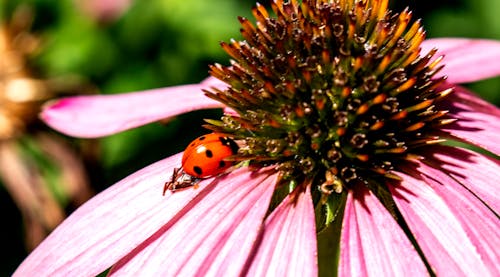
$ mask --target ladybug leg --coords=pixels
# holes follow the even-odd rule
[[[181,171],[181,173],[177,175],[177,178],[173,187],[171,190],[173,191],[180,190],[194,186],[195,186],[195,189],[198,182],[198,179],[190,175],[189,175],[183,171]]]
[[[165,195],[166,191],[169,190],[173,192],[186,188],[193,186],[197,187],[198,179],[194,177],[189,175],[182,170],[182,168],[174,168],[172,176],[170,181],[169,181],[164,184],[163,195]]]
[[[172,179],[164,184],[163,193],[163,197],[168,189],[169,190],[175,191],[175,190],[177,183],[177,179],[179,174],[180,168],[174,168],[171,178]]]

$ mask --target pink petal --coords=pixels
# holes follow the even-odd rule
[[[226,88],[228,85],[222,81],[214,77],[212,77],[210,76],[203,80],[202,80],[200,84],[204,87],[209,87],[207,88],[213,87],[217,88],[222,89]]]
[[[223,107],[222,104],[204,96],[202,89],[206,89],[211,86],[226,87],[224,83],[213,78],[209,78],[200,84],[186,85],[151,90],[124,94],[106,95],[80,96],[61,99],[45,107],[40,116],[48,125],[57,130],[68,135],[88,138],[104,136],[116,133],[166,118],[196,110]]]
[[[37,248],[28,256],[15,272],[14,276],[95,276],[111,266],[122,257],[134,249],[163,226],[190,202],[193,198],[204,190],[206,185],[210,180],[202,183],[200,189],[190,189],[162,197],[163,184],[169,179],[173,168],[180,164],[181,154],[170,157],[151,165],[124,179],[85,203],[69,217]]]
[[[81,7],[84,11],[94,18],[98,20],[107,21],[111,21],[121,16],[131,5],[132,0],[90,0],[86,1],[77,1],[76,4]]]
[[[440,103],[443,109],[449,110],[450,117],[458,119],[457,122],[445,126],[441,129],[451,135],[451,136],[463,141],[482,147],[500,156],[500,109],[476,96],[462,87],[456,87],[454,92],[447,100]]]
[[[310,192],[310,186],[303,192],[297,191],[286,197],[283,201],[266,220],[263,232],[263,236],[256,254],[252,261],[251,267],[246,275],[251,276],[318,276],[317,259],[317,248],[314,209]]]
[[[341,244],[339,268],[338,276],[428,276],[427,270],[425,266],[410,241],[391,215],[373,194],[364,187],[359,187],[349,191],[345,210],[341,236]]]
[[[433,48],[438,48],[437,56],[441,55],[445,56],[443,62],[446,65],[439,75],[447,75],[449,83],[467,83],[498,76],[500,75],[500,41],[481,39],[447,38],[440,38],[436,39],[431,39],[427,40],[422,43],[422,49],[421,53],[425,54]]]
[[[220,178],[209,186],[183,210],[179,214],[133,251],[118,262],[112,269],[111,275],[146,276],[237,276],[245,264],[254,244],[273,193],[277,175],[274,170],[251,172],[247,169],[243,168],[229,175],[225,178]]]
[[[497,216],[476,197],[465,188],[441,171],[420,163],[418,170],[422,173],[415,178],[405,174],[400,174],[404,180],[399,187],[391,187],[396,202],[426,257],[437,275],[438,276],[500,276],[500,267],[498,263],[500,259],[500,235]],[[418,174],[414,169],[404,169],[414,175]]]
[[[496,159],[490,158],[472,151],[455,147],[435,146],[429,152],[433,152],[433,157],[426,157],[426,161],[447,174],[459,182],[476,195],[486,204],[496,212],[500,212],[500,187],[498,181],[500,181],[500,162]]]

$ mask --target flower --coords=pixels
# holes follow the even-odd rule
[[[87,202],[54,231],[19,267],[14,275],[96,275],[110,268],[110,275],[232,275],[313,276],[320,272],[338,272],[339,276],[364,275],[391,276],[412,275],[499,275],[498,188],[496,181],[500,176],[500,163],[497,157],[441,144],[446,139],[471,143],[499,156],[499,109],[456,84],[500,75],[500,42],[485,40],[451,39],[424,40],[425,34],[418,21],[409,26],[411,12],[394,13],[387,11],[387,1],[305,1],[301,3],[276,0],[271,5],[276,16],[271,17],[263,6],[257,5],[253,11],[257,24],[240,17],[244,40],[221,44],[233,59],[230,66],[213,65],[210,73],[223,82],[210,78],[199,84],[112,96],[86,96],[62,99],[46,107],[41,116],[48,125],[67,134],[84,137],[103,136],[197,109],[227,108],[222,120],[208,120],[207,128],[231,136],[242,146],[233,160],[245,160],[230,173],[200,181],[199,187],[161,196],[166,173],[179,166],[180,154],[162,160],[135,173]],[[440,66],[442,59],[448,66]]]
[[[77,6],[81,8],[83,12],[86,13],[97,21],[102,22],[109,22],[117,19],[127,11],[132,4],[132,0],[126,0],[106,1],[108,0],[100,1],[84,1],[78,0],[74,2],[76,2]]]

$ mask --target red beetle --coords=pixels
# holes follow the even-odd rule
[[[225,160],[225,159],[238,153],[238,146],[235,141],[228,137],[217,133],[212,133],[199,137],[190,143],[185,150],[182,159],[182,168],[175,168],[170,181],[165,183],[164,190],[164,194],[168,189],[173,191],[195,185],[199,180],[221,174],[235,163]]]

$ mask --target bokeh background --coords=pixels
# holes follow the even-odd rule
[[[17,116],[27,121],[4,138],[0,136],[0,147],[13,158],[0,160],[0,212],[3,216],[0,231],[0,276],[9,276],[31,249],[63,219],[88,198],[142,167],[182,150],[189,141],[206,131],[201,126],[204,118],[217,118],[221,111],[196,112],[181,116],[166,123],[157,123],[98,140],[85,140],[69,138],[50,130],[32,116],[25,116],[17,106],[6,100],[10,94],[23,94],[22,90],[6,91],[7,84],[13,80],[29,80],[29,84],[38,84],[29,88],[34,95],[43,91],[43,97],[33,96],[21,110],[36,114],[41,104],[49,99],[66,95],[128,92],[198,82],[207,76],[208,64],[216,62],[227,64],[228,58],[219,46],[219,42],[240,37],[237,15],[250,17],[253,0],[0,0],[0,17],[1,23],[0,52],[0,129],[4,109],[9,122],[19,122]],[[500,1],[482,0],[397,0],[390,3],[397,12],[408,6],[415,12],[414,18],[422,18],[429,37],[464,37],[500,39]],[[474,90],[490,101],[500,105],[500,77],[469,85]],[[70,167],[65,163],[67,159],[74,161]],[[165,172],[165,179],[170,178],[170,172]],[[18,162],[22,170],[15,170]],[[14,56],[15,63],[10,62]]]

